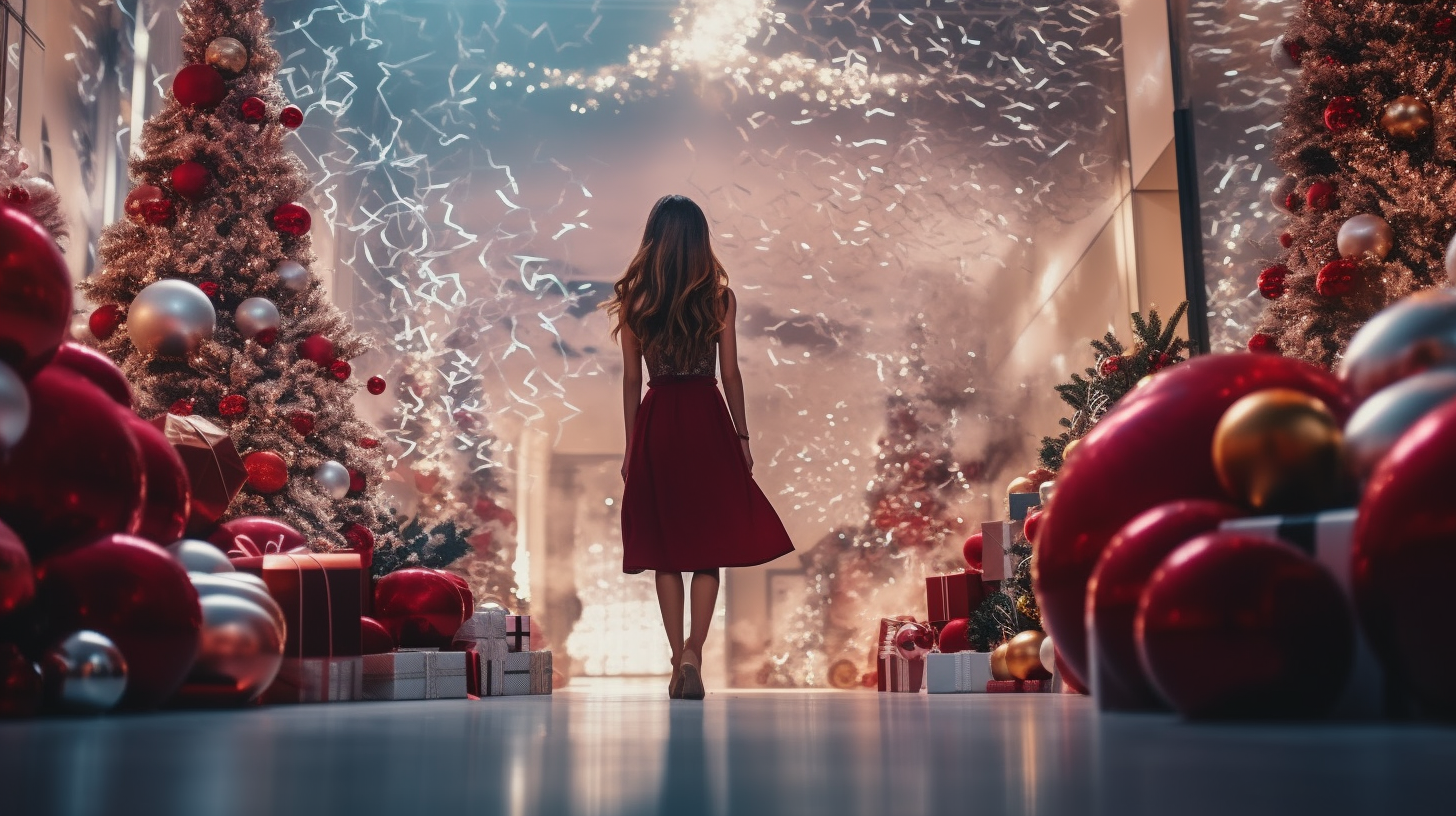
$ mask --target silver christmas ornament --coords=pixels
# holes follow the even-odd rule
[[[276,305],[266,298],[258,297],[251,297],[240,303],[235,312],[235,325],[244,339],[251,339],[266,330],[277,330],[281,324],[280,314]]]
[[[192,539],[182,539],[166,547],[170,554],[190,573],[212,574],[219,573],[230,573],[235,571],[230,559],[219,548],[208,542]]]
[[[237,73],[241,71],[247,66],[249,57],[247,49],[239,40],[229,37],[219,37],[210,43],[205,52],[205,61],[210,65],[223,71],[231,73]]]
[[[1049,503],[1054,493],[1055,481],[1048,481],[1039,486],[1038,492],[1040,503],[1044,508]]]
[[[1286,35],[1280,35],[1275,40],[1271,52],[1271,61],[1278,70],[1291,70],[1299,68],[1300,64],[1295,60],[1286,46]]]
[[[80,311],[72,315],[69,332],[71,339],[86,345],[94,345],[98,340],[92,332],[89,325],[90,315],[87,311]]]
[[[1357,400],[1363,400],[1388,385],[1424,370],[1456,363],[1456,291],[1444,289],[1422,291],[1401,300],[1377,314],[1354,334],[1343,357],[1336,366],[1336,373],[1347,385]]]
[[[1369,214],[1359,214],[1343,222],[1337,233],[1337,248],[1341,257],[1358,259],[1367,258],[1375,260],[1384,259],[1393,248],[1394,234],[1389,224],[1382,218]]]
[[[306,290],[311,282],[311,276],[307,268],[297,262],[289,260],[281,262],[276,270],[284,287],[292,292],[301,292]]]
[[[129,308],[126,322],[129,335],[134,345],[142,354],[169,357],[188,357],[195,353],[204,341],[211,339],[216,328],[216,312],[210,300],[197,286],[180,280],[168,279],[155,282],[142,289]]]
[[[30,415],[30,402],[25,385],[16,372],[5,363],[0,362],[0,463],[19,441],[27,429]]]
[[[282,611],[261,579],[255,583],[249,580],[258,577],[251,574],[237,572],[210,574],[191,572],[188,577],[202,599],[213,595],[235,597],[253,604],[264,610],[274,624],[280,639],[286,637],[286,624]]]
[[[1443,368],[1427,371],[1399,381],[1377,392],[1362,403],[1348,421],[1345,428],[1346,450],[1352,471],[1362,482],[1368,479],[1378,464],[1406,431],[1430,411],[1456,396],[1456,369]]]
[[[1264,190],[1275,209],[1281,212],[1288,213],[1292,211],[1287,205],[1291,195],[1295,192],[1299,180],[1293,176],[1273,177],[1265,183]]]
[[[1043,668],[1049,672],[1055,672],[1055,648],[1052,637],[1048,636],[1042,640],[1039,653],[1039,659]]]
[[[48,692],[54,705],[62,710],[78,713],[100,713],[111,710],[121,699],[126,688],[127,666],[124,657],[111,640],[98,632],[81,630],[67,637],[48,652],[43,662]]]
[[[210,702],[240,704],[256,698],[272,683],[281,666],[283,655],[283,639],[267,612],[256,604],[235,596],[213,594],[200,598],[203,620],[199,653],[181,695],[185,699],[196,697]]]
[[[350,483],[350,475],[346,467],[335,461],[329,460],[318,466],[313,474],[313,478],[324,490],[329,497],[336,500],[342,499],[348,494]]]

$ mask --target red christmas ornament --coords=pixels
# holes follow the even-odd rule
[[[1098,370],[1100,374],[1105,377],[1120,371],[1122,361],[1120,357],[1116,355],[1105,357],[1099,364]]]
[[[298,203],[285,203],[276,208],[271,215],[272,224],[277,231],[295,237],[301,237],[309,232],[311,225],[311,215],[307,209]]]
[[[64,260],[49,234],[30,216],[12,207],[0,205],[0,286],[0,361],[10,365],[23,379],[32,376],[51,359],[68,333],[72,301],[70,277]]]
[[[287,463],[280,454],[272,451],[253,451],[243,457],[243,465],[247,473],[247,486],[256,492],[264,494],[276,493],[285,487],[289,479]]]
[[[123,318],[121,307],[116,304],[104,304],[93,311],[88,320],[88,325],[93,335],[99,340],[104,341],[109,339],[122,322]]]
[[[71,551],[48,558],[37,566],[36,620],[43,621],[42,641],[52,641],[86,628],[107,636],[119,648],[127,664],[127,683],[121,706],[136,709],[155,708],[171,696],[189,673],[199,648],[202,617],[198,594],[180,563],[158,546],[133,536],[113,534]]]
[[[204,64],[196,64],[184,67],[176,74],[173,84],[173,94],[178,103],[186,107],[205,110],[215,107],[226,96],[227,88],[222,76],[211,66]]]
[[[34,597],[35,589],[31,561],[23,543],[13,530],[0,521],[0,619],[28,605]]]
[[[960,618],[948,622],[942,627],[939,637],[939,648],[942,653],[954,653],[974,650],[970,638],[969,618]]]
[[[1316,280],[1316,291],[1323,297],[1340,297],[1352,291],[1356,283],[1356,277],[1359,271],[1359,264],[1357,260],[1350,258],[1339,258],[1325,265],[1318,274]]]
[[[1333,132],[1339,132],[1349,129],[1360,122],[1361,115],[1354,96],[1337,96],[1330,100],[1325,109],[1323,117],[1326,127]]]
[[[232,419],[238,418],[247,414],[249,407],[247,399],[241,395],[232,394],[224,396],[219,402],[218,411],[223,418]]]
[[[1093,663],[1099,675],[1094,681],[1099,689],[1098,706],[1105,710],[1144,710],[1165,708],[1147,678],[1139,661],[1134,635],[1134,621],[1140,599],[1150,576],[1168,554],[1196,536],[1217,530],[1222,521],[1244,515],[1237,507],[1220,501],[1186,500],[1160,505],[1137,516],[1113,536],[1092,574],[1087,591],[1087,611],[1097,653]]]
[[[47,366],[29,382],[32,422],[0,472],[0,517],[25,541],[35,561],[115,531],[134,532],[140,522],[145,483],[142,456],[121,412],[109,396],[78,374],[64,367]]]
[[[932,650],[936,644],[936,634],[933,628],[927,624],[908,622],[901,626],[894,636],[893,641],[896,650],[902,658],[910,659],[922,658]]]
[[[1155,373],[1172,364],[1173,358],[1164,351],[1159,353],[1149,353],[1149,364],[1151,372]]]
[[[1279,242],[1282,247],[1287,248],[1291,246],[1293,242],[1293,236],[1288,231],[1281,233],[1279,238]]]
[[[253,337],[253,341],[266,348],[272,346],[276,341],[278,337],[278,330],[273,328],[268,328],[260,331]]]
[[[290,414],[289,420],[293,430],[301,436],[307,436],[313,432],[315,428],[315,418],[312,413],[305,411],[295,411]]]
[[[1290,545],[1255,535],[1212,533],[1193,539],[1170,554],[1151,576],[1141,598],[1135,625],[1140,656],[1155,689],[1181,714],[1188,718],[1309,717],[1325,714],[1337,703],[1353,667],[1355,628],[1342,591],[1328,570]]]
[[[1308,43],[1301,38],[1286,38],[1280,43],[1283,49],[1289,57],[1292,62],[1299,63],[1303,53],[1309,48]]]
[[[454,635],[470,612],[465,606],[454,584],[440,572],[430,569],[413,568],[395,571],[380,578],[375,585],[375,616],[402,648],[448,647]]]
[[[216,282],[210,281],[204,281],[197,284],[198,289],[204,293],[210,299],[214,298],[219,290],[219,286]]]
[[[145,486],[141,522],[136,532],[137,536],[157,544],[168,545],[182,538],[189,518],[191,499],[191,486],[185,467],[177,451],[160,430],[127,410],[121,412],[127,419],[129,427],[136,439],[145,470]]]
[[[192,415],[195,409],[195,400],[191,398],[180,398],[172,403],[167,413],[181,417],[187,417]]]
[[[350,364],[346,361],[339,359],[332,362],[329,366],[329,370],[331,374],[336,380],[343,381],[347,380],[351,374],[352,370]]]
[[[365,449],[373,449],[377,447],[379,443],[376,439],[366,437],[359,440],[359,445]]]
[[[202,198],[212,183],[212,173],[206,166],[194,161],[187,161],[176,166],[171,173],[172,187],[177,194],[191,201],[196,201]]]
[[[154,185],[147,184],[138,186],[129,192],[124,203],[124,211],[128,219],[136,224],[144,224],[149,223],[148,212],[148,206],[167,200],[165,193],[161,188]]]
[[[130,384],[123,373],[105,354],[86,346],[68,341],[62,344],[50,365],[72,370],[99,388],[118,404],[129,412],[133,404],[133,396]]]
[[[245,121],[252,123],[262,123],[267,117],[267,109],[266,104],[261,98],[254,96],[245,99],[240,106],[240,111]]]
[[[1038,532],[1044,513],[1040,510],[1033,510],[1026,515],[1023,527],[1023,534],[1028,541],[1034,545],[1036,540],[1036,533]]]
[[[1268,353],[1277,354],[1279,353],[1275,339],[1270,335],[1263,333],[1256,333],[1250,337],[1247,343],[1247,347],[1250,352],[1259,353]]]
[[[382,624],[373,618],[365,616],[360,618],[361,630],[361,654],[367,655],[374,654],[386,654],[394,651],[396,646],[392,637]]]
[[[1325,181],[1317,181],[1310,185],[1306,194],[1307,203],[1312,208],[1320,211],[1330,209],[1335,203],[1335,185]]]
[[[204,418],[178,414],[174,412],[154,418],[151,422],[162,430],[179,454],[187,471],[192,491],[191,509],[188,520],[187,533],[196,536],[211,530],[245,482],[247,473],[229,433]]]
[[[1054,639],[1072,677],[1084,688],[1088,662],[1084,622],[1087,582],[1108,541],[1123,525],[1148,508],[1179,499],[1223,499],[1224,493],[1212,464],[1212,434],[1227,407],[1247,393],[1265,388],[1288,387],[1326,401],[1342,423],[1350,412],[1350,402],[1339,382],[1328,372],[1304,362],[1274,355],[1236,353],[1200,356],[1156,374],[1150,382],[1125,396],[1119,406],[1082,438],[1076,453],[1057,474],[1053,511],[1043,519],[1036,546],[1035,591],[1047,631]],[[1149,469],[1147,462],[1166,457],[1181,464],[1175,469]]]
[[[6,201],[11,204],[23,208],[28,207],[31,200],[31,195],[27,189],[18,185],[10,187],[6,190],[5,195]]]
[[[284,108],[279,115],[279,120],[282,125],[290,130],[299,128],[304,120],[304,114],[298,107],[290,105]]]
[[[261,555],[309,551],[308,540],[300,531],[288,524],[273,518],[258,516],[246,516],[223,523],[208,537],[209,541],[233,557],[253,557]]]
[[[40,668],[28,658],[13,644],[0,644],[0,719],[28,718],[40,713],[44,700],[44,682]]]
[[[473,595],[468,583],[460,576],[454,573],[444,570],[436,570],[450,581],[457,591],[466,610],[467,618],[475,606]]]
[[[299,357],[314,363],[321,368],[328,367],[334,359],[334,346],[331,340],[319,334],[314,334],[299,343],[297,349]]]
[[[349,490],[353,493],[359,493],[365,490],[366,484],[366,480],[362,473],[355,469],[349,469],[350,479],[350,485]]]
[[[369,529],[361,524],[352,523],[343,530],[343,535],[349,543],[352,550],[363,553],[372,553],[375,543],[375,537]]]
[[[974,532],[967,538],[963,546],[963,556],[967,564],[968,571],[983,572],[983,532]]]
[[[1448,15],[1442,17],[1435,22],[1432,27],[1433,33],[1437,36],[1445,38],[1450,38],[1456,29],[1456,19]]]
[[[377,376],[372,376],[367,382],[366,387],[369,392],[374,395],[380,395],[386,390],[386,383],[384,379]]]
[[[1289,273],[1288,267],[1282,265],[1275,265],[1262,270],[1258,277],[1257,286],[1260,293],[1264,298],[1272,300],[1283,296],[1286,292],[1286,278]]]

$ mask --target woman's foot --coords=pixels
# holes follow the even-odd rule
[[[675,657],[672,661],[672,671],[669,683],[669,699],[682,699],[682,677],[680,657]]]
[[[702,682],[700,658],[697,652],[691,649],[685,649],[678,672],[681,677],[680,693],[681,699],[694,700],[703,700],[705,696],[705,690]]]

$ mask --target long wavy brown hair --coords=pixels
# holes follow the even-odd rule
[[[625,324],[639,340],[644,356],[669,363],[675,370],[683,370],[711,352],[726,319],[728,275],[711,248],[709,225],[701,208],[689,198],[679,195],[667,195],[657,201],[649,214],[640,247],[614,288],[614,297],[603,305],[615,319],[611,337],[617,338]]]

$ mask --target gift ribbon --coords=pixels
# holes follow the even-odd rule
[[[324,659],[333,659],[332,623],[333,611],[329,577],[328,572],[312,553],[304,552],[290,552],[282,555],[288,558],[290,563],[294,565],[298,572],[299,590],[298,595],[299,609],[298,616],[299,626],[300,650],[304,639],[305,620],[304,587],[304,571],[300,563],[299,559],[306,556],[317,565],[324,580],[328,634],[327,632],[328,653]]]
[[[266,540],[261,548],[246,534],[236,534],[233,538],[233,547],[226,552],[230,558],[239,557],[255,557],[263,555],[274,555],[308,553],[308,548],[299,546],[287,550],[283,550],[284,535],[280,532],[276,540]]]

